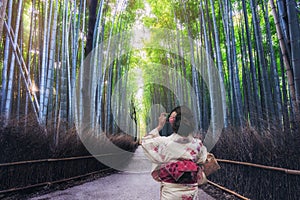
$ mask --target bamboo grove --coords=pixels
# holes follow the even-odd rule
[[[1,39],[1,117],[6,121],[33,115],[41,126],[58,128],[65,122],[71,127],[75,120],[75,112],[79,113],[79,118],[89,121],[93,126],[100,124],[106,132],[114,133],[120,131],[114,123],[112,108],[118,112],[128,112],[133,120],[125,121],[132,132],[136,132],[138,121],[145,121],[140,123],[149,123],[149,114],[151,105],[161,103],[167,110],[177,105],[176,96],[166,88],[158,85],[144,85],[142,99],[139,103],[135,95],[119,97],[118,101],[111,101],[114,87],[124,74],[141,69],[143,73],[135,73],[145,79],[160,79],[176,85],[178,91],[184,94],[188,103],[189,93],[184,84],[172,79],[158,63],[168,66],[184,76],[194,88],[197,97],[196,112],[199,130],[207,131],[210,119],[213,121],[210,90],[193,66],[201,63],[198,56],[201,49],[191,47],[192,43],[181,39],[186,37],[198,42],[205,51],[211,56],[220,76],[223,107],[223,120],[225,127],[232,126],[242,127],[247,125],[260,129],[270,129],[274,128],[289,132],[296,129],[299,123],[300,79],[300,26],[299,1],[291,0],[252,0],[248,1],[222,0],[171,1],[165,0],[110,0],[48,0],[2,0],[0,29]],[[146,28],[164,28],[176,32],[176,38],[167,38],[177,45],[168,48],[187,53],[186,49],[195,56],[191,62],[184,54],[176,54],[156,49],[147,48],[142,51],[131,50],[125,38],[129,36],[123,33],[138,26]],[[89,71],[88,67],[84,67],[84,63],[90,52],[104,41],[108,41],[109,45],[99,47],[96,54],[110,50],[109,62],[101,57],[93,62],[97,65],[105,65],[104,61],[111,63],[109,70],[99,71],[94,76],[99,79],[96,83],[88,79],[80,78],[80,74]],[[92,101],[88,116],[83,114],[81,110],[76,110],[74,98],[77,83],[83,87],[90,84],[98,92],[90,93]],[[129,77],[120,84],[138,91],[137,80]],[[130,105],[121,105],[124,98],[130,101]],[[128,50],[125,55],[119,56],[124,48]],[[86,103],[84,99],[82,105]]]

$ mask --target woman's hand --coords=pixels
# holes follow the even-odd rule
[[[159,117],[157,129],[159,131],[162,129],[166,121],[167,113],[161,113],[160,117]]]

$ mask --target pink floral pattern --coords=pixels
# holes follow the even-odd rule
[[[190,153],[192,156],[197,154],[193,149]]]
[[[198,164],[205,163],[207,152],[200,139],[191,137],[193,136],[183,137],[177,134],[173,134],[167,137],[163,137],[159,136],[158,130],[154,128],[146,137],[142,138],[142,145],[145,155],[152,161],[153,165],[152,177],[156,180],[160,182],[163,188],[162,193],[165,199],[182,199],[196,199],[198,192],[198,188],[196,180],[203,178],[199,172]]]
[[[193,200],[193,196],[191,195],[182,195],[182,200]]]

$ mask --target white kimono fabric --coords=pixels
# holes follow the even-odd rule
[[[153,172],[160,169],[161,167],[171,163],[183,160],[188,160],[194,163],[199,164],[204,163],[207,156],[207,152],[206,148],[202,143],[200,139],[194,138],[191,135],[187,137],[183,137],[175,133],[167,137],[161,137],[157,129],[154,129],[146,136],[142,138],[142,146],[144,150],[145,155],[150,159],[153,164],[152,171]],[[155,178],[156,180],[161,182],[161,200],[191,200],[198,199],[198,183],[192,183],[188,184],[166,182]]]

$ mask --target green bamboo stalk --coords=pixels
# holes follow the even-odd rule
[[[279,80],[277,69],[277,65],[276,61],[275,54],[273,47],[273,42],[271,34],[271,29],[269,19],[268,3],[264,3],[263,8],[265,14],[264,17],[266,24],[267,39],[270,53],[270,64],[271,62],[270,71],[273,77],[269,77],[273,79],[272,84],[273,82],[272,88],[274,88],[273,94],[274,104],[273,108],[275,113],[274,120],[280,123],[274,123],[272,124],[277,124],[281,129],[282,125],[282,101],[280,89]]]
[[[224,124],[225,129],[228,125],[226,102],[226,94],[224,86],[224,75],[223,68],[221,51],[220,46],[219,37],[219,33],[218,28],[216,23],[216,19],[214,5],[214,1],[212,0],[210,0],[212,14],[214,33],[214,39],[216,48],[216,52],[217,62],[220,78],[220,83],[222,102]]]
[[[272,124],[274,117],[274,115],[273,110],[274,112],[273,104],[274,106],[273,100],[271,97],[271,91],[267,72],[267,68],[265,60],[262,37],[259,19],[257,13],[257,7],[256,2],[255,0],[251,0],[250,2],[252,13],[252,18],[254,25],[255,38],[257,53],[258,54],[259,68],[261,74],[261,78],[260,83],[262,87],[263,102],[266,120],[269,127],[271,123]]]
[[[299,109],[300,103],[300,67],[299,69],[300,63],[300,35],[299,16],[296,12],[296,4],[295,0],[287,0],[286,3],[288,19],[289,35],[290,46],[291,52],[291,63],[293,70],[293,74],[295,89],[295,99],[292,99],[294,113],[295,115],[296,124],[299,124],[300,120],[300,113]]]
[[[47,74],[45,95],[44,104],[43,114],[42,118],[45,119],[48,111],[48,105],[50,94],[52,93],[53,89],[53,85],[54,75],[53,70],[54,72],[55,59],[54,61],[56,43],[56,39],[57,35],[56,36],[57,28],[58,9],[58,1],[56,1],[56,4],[54,12],[54,16],[51,34],[50,48],[49,51],[49,63],[48,70]]]
[[[2,74],[2,81],[1,100],[1,105],[0,110],[3,114],[5,105],[7,93],[7,85],[8,65],[10,50],[10,45],[9,34],[7,34],[6,37],[4,51],[4,56]],[[12,20],[12,11],[13,1],[11,1],[9,2],[8,11],[8,16],[7,23],[8,25],[7,32],[10,32]]]
[[[251,81],[255,106],[254,109],[254,117],[256,120],[255,124],[260,130],[261,124],[262,114],[262,110],[260,98],[258,90],[258,83],[257,79],[256,70],[253,58],[253,53],[252,48],[253,50],[252,44],[248,19],[248,15],[246,5],[246,1],[244,0],[242,0],[243,9],[245,24],[246,33],[247,45],[247,51],[249,55],[249,59],[251,75]]]
[[[48,31],[49,27],[47,26],[48,16],[48,1],[45,1],[44,12],[45,10],[44,19],[43,40],[42,60],[41,69],[40,86],[39,90],[40,94],[40,100],[39,98],[40,104],[40,108],[39,113],[40,121],[42,125],[45,125],[46,122],[44,118],[43,117],[44,102],[45,86],[46,75],[47,65],[47,60],[48,48],[47,50],[48,43],[47,45],[48,37]],[[51,21],[50,19],[49,21]]]
[[[0,17],[0,38],[2,38],[3,29],[3,25],[4,23],[6,10],[7,4],[7,0],[1,0],[0,3],[0,14],[1,12]]]
[[[11,109],[13,101],[12,97],[13,91],[13,83],[14,75],[15,69],[14,71],[15,63],[15,58],[16,58],[15,54],[12,54],[11,62],[10,65],[8,82],[7,89],[7,97],[5,102],[4,113],[5,118],[6,122],[10,119],[11,114],[12,110]],[[18,13],[16,21],[15,30],[14,40],[12,45],[16,47],[18,43],[19,29],[21,19],[22,9],[23,0],[20,0],[18,6]]]

